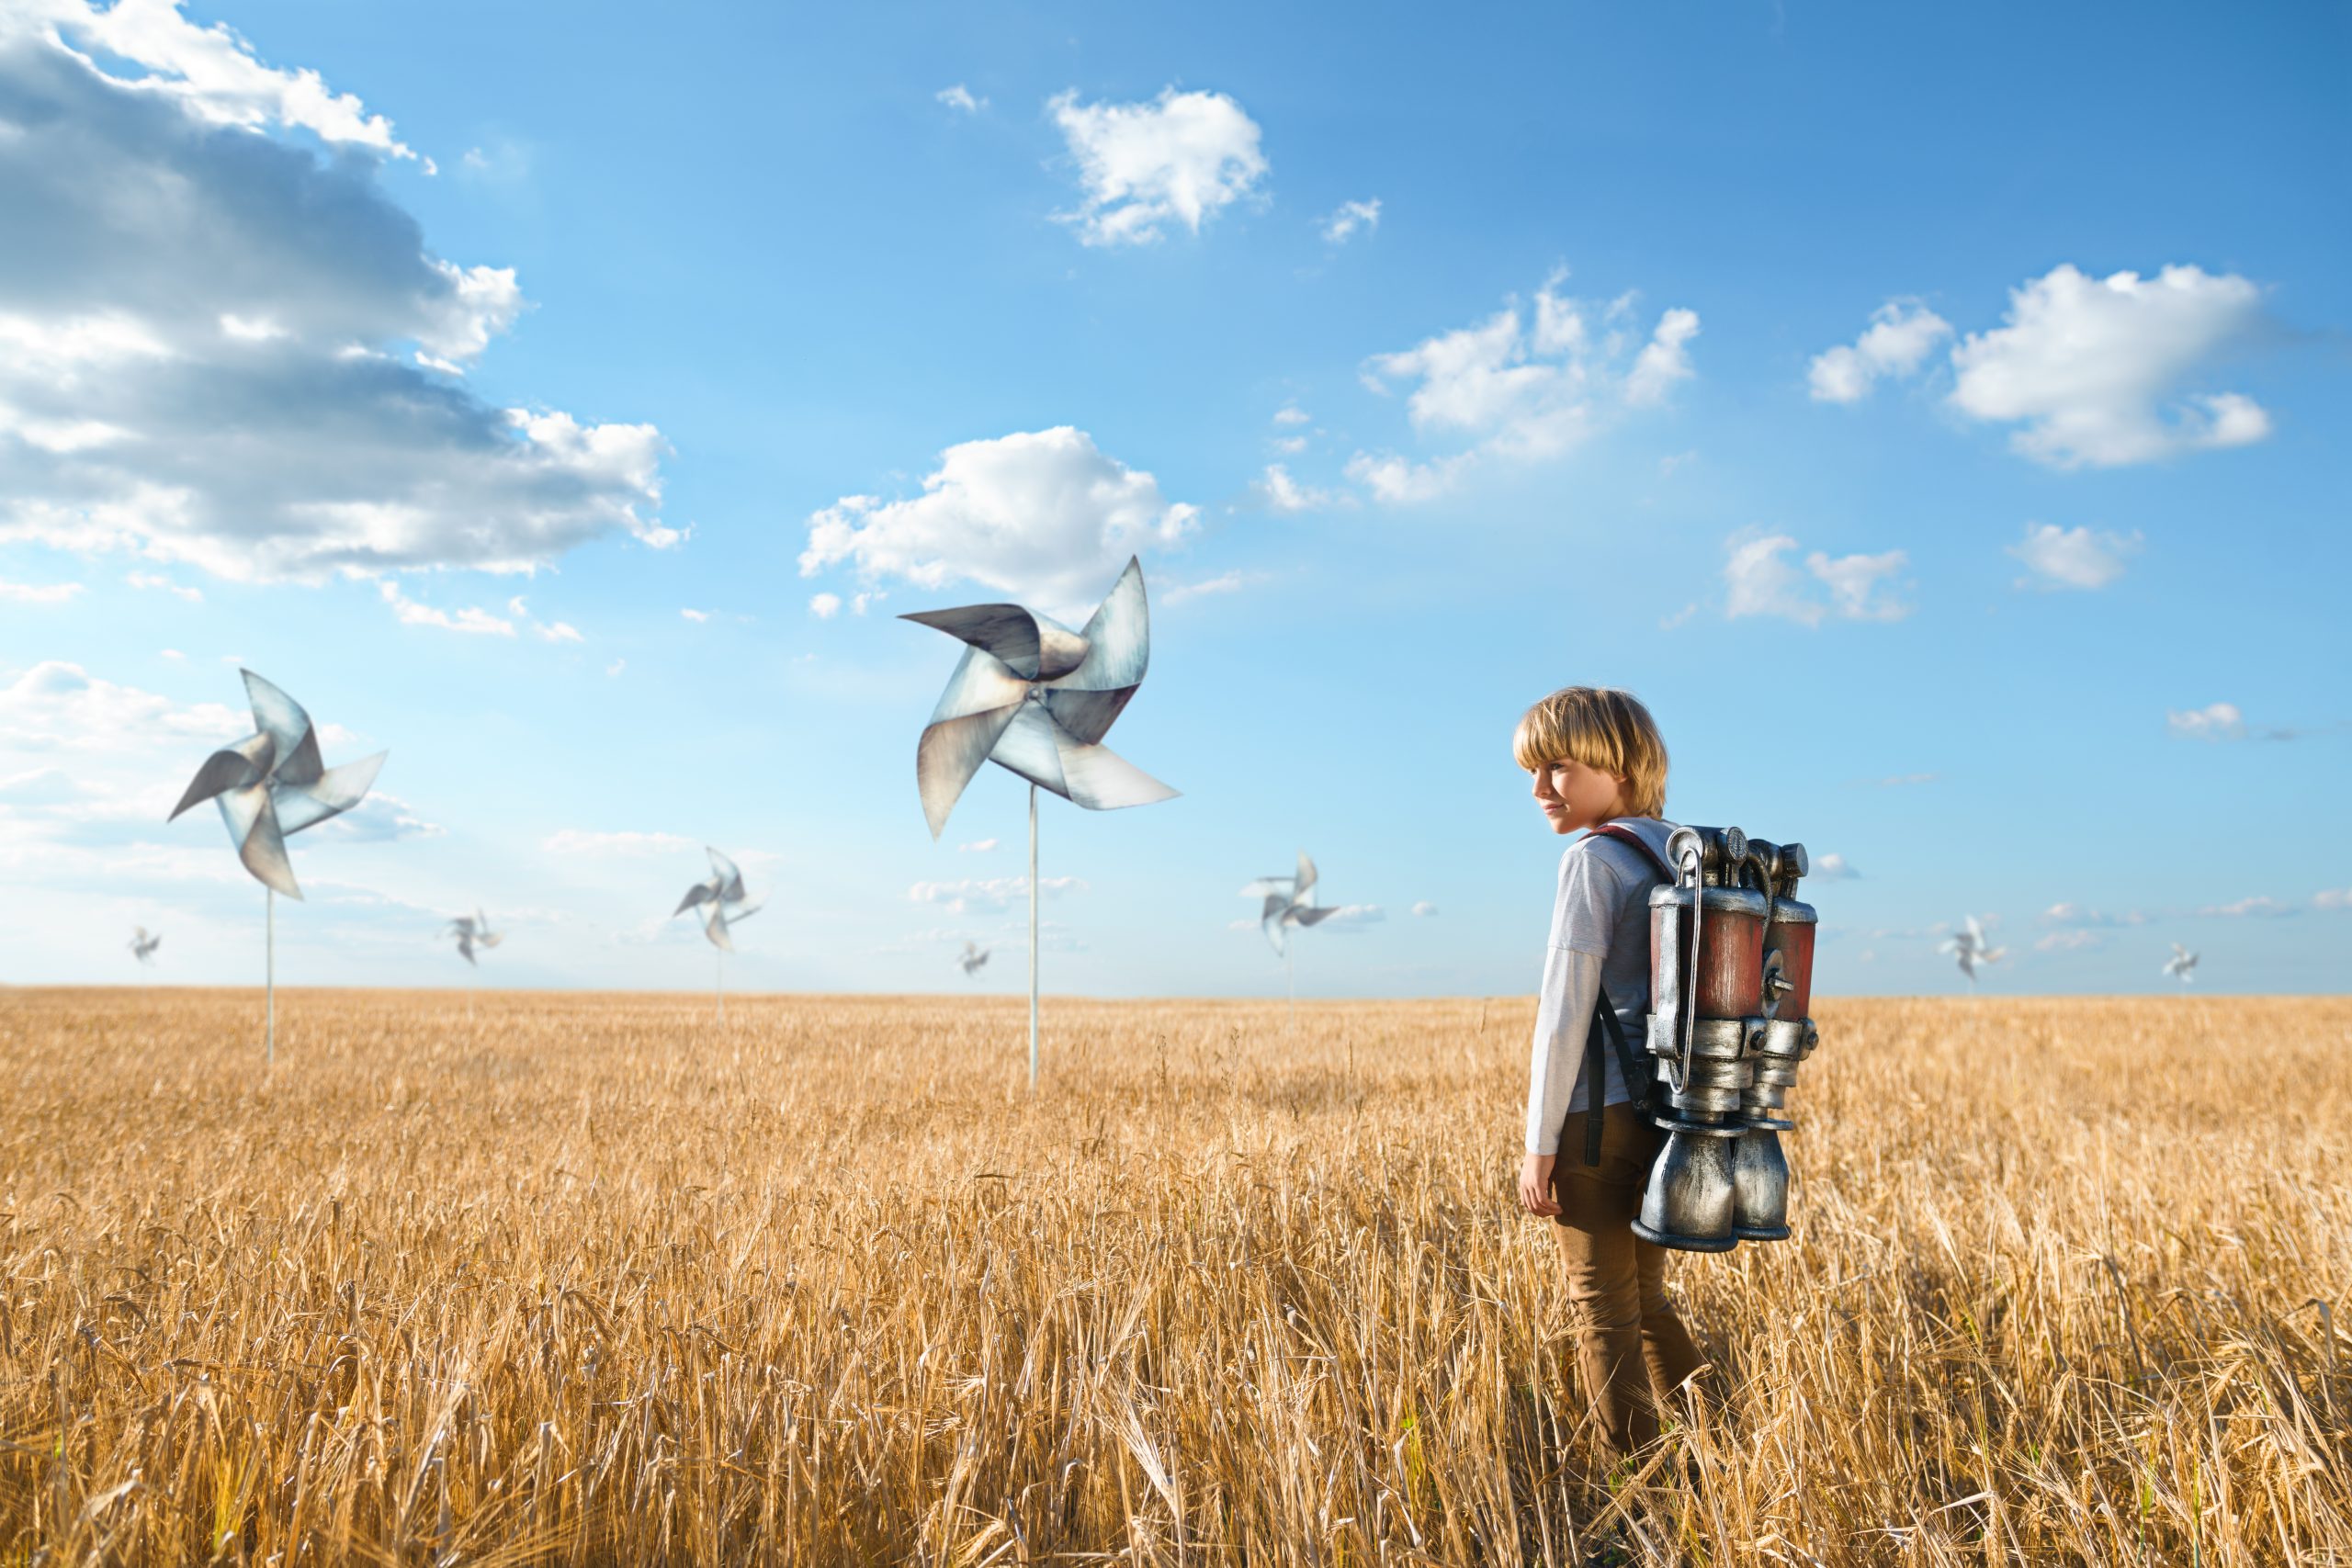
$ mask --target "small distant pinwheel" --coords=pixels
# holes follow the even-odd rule
[[[967,976],[974,976],[987,964],[991,949],[981,948],[968,940],[956,961]]]
[[[1979,919],[1972,915],[1964,918],[1964,928],[1955,931],[1939,945],[1937,951],[1953,955],[1960,968],[1973,987],[1979,965],[1996,963],[2005,956],[2007,949],[1989,947]]]
[[[163,940],[160,933],[150,934],[143,926],[134,928],[135,936],[128,945],[128,949],[139,963],[152,965],[153,954]]]
[[[477,947],[485,950],[494,948],[503,941],[503,934],[491,930],[485,917],[478,907],[473,916],[456,918],[449,922],[447,934],[455,934],[458,953],[471,965],[479,965],[475,955]]]
[[[748,903],[745,886],[739,867],[728,857],[714,848],[706,848],[714,871],[710,877],[689,887],[672,917],[700,907],[707,938],[723,952],[734,952],[729,929],[733,923],[749,918],[763,906]]]
[[[1303,850],[1298,853],[1297,868],[1294,875],[1261,877],[1240,890],[1243,897],[1262,898],[1261,926],[1284,964],[1287,993],[1286,1016],[1295,1022],[1295,971],[1287,939],[1289,928],[1309,928],[1340,912],[1336,907],[1318,907],[1314,900],[1317,872],[1310,857]]]
[[[1318,874],[1310,857],[1301,850],[1295,875],[1261,877],[1240,890],[1243,897],[1262,898],[1261,926],[1276,953],[1287,958],[1287,928],[1312,927],[1338,911],[1336,907],[1317,907],[1314,894]]]
[[[2162,965],[2162,973],[2185,984],[2193,981],[2193,972],[2199,961],[2199,954],[2176,942],[2171,944],[2172,955]]]
[[[689,888],[672,917],[700,907],[707,937],[718,950],[716,991],[718,1019],[724,1023],[724,955],[734,951],[729,927],[755,913],[762,906],[750,903],[740,870],[730,859],[714,848],[706,848],[713,869],[711,876]]]

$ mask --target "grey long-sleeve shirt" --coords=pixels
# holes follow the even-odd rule
[[[1556,1154],[1566,1119],[1587,1104],[1587,1086],[1581,1081],[1585,1045],[1598,992],[1604,987],[1631,1043],[1639,1050],[1650,1006],[1647,894],[1663,879],[1655,866],[1631,845],[1587,834],[1563,853],[1531,1053],[1525,1146],[1531,1154]],[[1662,855],[1674,824],[1652,818],[1619,818],[1613,824],[1634,830]],[[1603,1046],[1603,1105],[1623,1102],[1629,1097],[1613,1051]]]

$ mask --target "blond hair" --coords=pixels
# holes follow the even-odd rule
[[[1566,758],[1624,780],[1621,795],[1629,816],[1663,817],[1668,764],[1668,750],[1648,710],[1631,694],[1621,689],[1572,686],[1555,691],[1529,708],[1517,726],[1512,748],[1519,765],[1531,771]]]

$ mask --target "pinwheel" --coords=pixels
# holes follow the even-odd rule
[[[474,916],[456,918],[449,922],[447,934],[455,934],[458,953],[471,965],[479,966],[475,954],[477,947],[485,950],[495,948],[503,940],[503,933],[492,931],[478,906]]]
[[[975,943],[967,941],[962,953],[956,961],[967,976],[975,975],[987,964],[991,950],[980,948]]]
[[[127,948],[141,964],[153,964],[153,956],[162,940],[160,933],[151,934],[142,926],[134,928],[134,937]]]
[[[266,964],[267,1059],[274,1064],[274,899],[278,893],[301,900],[286,847],[285,838],[356,807],[372,786],[388,752],[329,770],[323,764],[316,734],[307,712],[278,687],[247,669],[242,671],[257,732],[214,753],[204,762],[168,819],[174,819],[205,799],[215,799],[243,866],[266,886]]]
[[[2185,984],[2193,981],[2193,972],[2199,961],[2199,954],[2176,942],[2171,944],[2172,955],[2162,964],[2162,973]]]
[[[1337,907],[1317,907],[1313,898],[1318,874],[1310,857],[1301,850],[1294,875],[1261,877],[1240,890],[1243,897],[1262,898],[1261,926],[1273,948],[1283,958],[1292,1010],[1295,1013],[1295,976],[1286,936],[1289,927],[1310,928],[1338,912]]]
[[[1996,962],[2006,955],[2006,949],[1989,947],[1978,919],[1973,915],[1964,918],[1964,928],[1955,931],[1939,945],[1937,951],[1952,954],[1962,971],[1969,979],[1973,989],[1975,982],[1977,966]]]
[[[1140,563],[1132,557],[1107,596],[1079,632],[1020,604],[992,604],[905,615],[900,617],[942,630],[968,645],[919,739],[916,779],[927,822],[936,840],[962,793],[984,762],[992,761],[1029,782],[1030,885],[1031,1085],[1037,1073],[1037,790],[1042,787],[1092,811],[1157,803],[1178,793],[1112,752],[1102,740],[1139,688],[1148,663],[1148,614]]]
[[[699,907],[707,938],[718,950],[717,996],[719,1020],[724,1021],[723,965],[725,953],[735,951],[729,929],[733,923],[748,919],[763,906],[747,902],[748,897],[740,869],[729,858],[714,848],[707,848],[713,874],[688,888],[672,918]]]

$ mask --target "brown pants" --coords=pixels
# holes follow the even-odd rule
[[[1579,1310],[1577,1360],[1607,1442],[1621,1455],[1632,1454],[1654,1441],[1658,1431],[1658,1398],[1678,1389],[1705,1360],[1664,1293],[1665,1250],[1633,1235],[1648,1169],[1665,1134],[1623,1103],[1605,1107],[1600,1164],[1584,1165],[1585,1113],[1569,1113],[1554,1169],[1554,1192],[1562,1208],[1554,1228],[1563,1257],[1569,1295]]]

